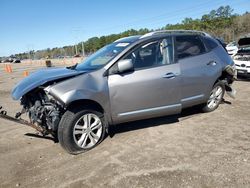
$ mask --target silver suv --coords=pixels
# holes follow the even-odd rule
[[[51,134],[58,139],[63,148],[70,153],[75,154],[91,149],[97,145],[103,140],[109,125],[155,117],[180,113],[182,109],[196,105],[200,105],[205,113],[215,110],[222,100],[225,91],[232,92],[231,86],[234,76],[234,63],[225,50],[218,41],[204,32],[194,31],[182,31],[159,31],[140,36],[134,36],[120,39],[102,48],[88,58],[82,63],[66,68],[52,68],[40,70],[21,81],[13,90],[12,95],[13,99],[20,100],[24,110],[17,114],[15,118],[20,119],[21,114],[27,112],[30,118],[29,124],[34,126],[44,134]]]

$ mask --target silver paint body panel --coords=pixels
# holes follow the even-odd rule
[[[123,74],[107,74],[108,69],[118,62],[121,57],[140,43],[150,39],[146,38],[136,40],[128,47],[102,68],[96,71],[92,71],[61,69],[50,69],[41,71],[31,75],[18,84],[11,94],[14,99],[19,99],[25,94],[33,89],[50,81],[67,77],[73,77],[57,83],[49,87],[47,92],[63,103],[66,107],[75,101],[82,100],[90,100],[100,104],[104,110],[104,114],[109,124],[119,123],[178,113],[184,108],[203,103],[207,100],[210,92],[216,80],[220,77],[225,66],[233,62],[221,45],[209,52],[196,56],[182,59],[172,64],[149,68],[130,72]],[[151,36],[155,38],[165,37]],[[213,61],[217,64],[212,63],[208,63]]]
[[[16,85],[12,91],[12,97],[14,100],[18,100],[25,94],[36,88],[49,82],[52,81],[65,78],[74,76],[85,73],[87,71],[77,71],[65,68],[49,68],[47,69],[42,69],[33,73],[29,76],[25,78],[20,82]]]
[[[168,73],[173,72],[176,74],[180,75],[180,71],[179,64],[171,64],[148,69],[134,71],[134,72],[122,75],[116,74],[108,77],[108,84],[109,88],[110,102],[112,118],[115,123],[119,123],[123,122],[136,120],[140,119],[144,117],[150,118],[151,117],[166,115],[177,113],[181,112],[180,98],[181,100],[180,83],[181,76],[177,76],[169,79],[163,77]],[[134,111],[140,111],[140,113],[135,113],[130,115],[124,115],[124,113],[132,112]],[[166,107],[168,108],[161,108]]]

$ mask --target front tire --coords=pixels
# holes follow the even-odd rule
[[[105,133],[105,122],[103,116],[103,114],[95,110],[78,107],[74,108],[68,109],[64,114],[59,124],[58,131],[58,138],[59,142],[64,149],[68,152],[72,154],[76,154],[84,152],[91,149],[95,147],[104,139]]]
[[[203,106],[202,111],[205,112],[211,112],[218,108],[219,105],[223,99],[223,98],[225,91],[225,87],[223,83],[219,82],[217,82],[213,87],[212,91],[211,92],[208,100]]]

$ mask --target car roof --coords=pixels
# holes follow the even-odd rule
[[[134,35],[136,36],[131,36],[118,39],[119,40],[114,41],[114,43],[132,43],[138,41],[140,39],[141,35]]]
[[[202,31],[190,30],[161,30],[157,31],[154,31],[146,34],[140,37],[143,38],[144,38],[152,36],[156,36],[164,34],[167,35],[197,35],[210,36],[210,35]]]
[[[150,32],[143,35],[138,35],[132,36],[121,38],[115,41],[114,43],[132,43],[136,42],[140,40],[149,39],[157,38],[162,36],[177,35],[200,35],[208,37],[212,37],[210,35],[206,33],[201,31],[191,30],[160,30],[158,31]]]

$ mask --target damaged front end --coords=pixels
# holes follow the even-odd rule
[[[64,113],[64,109],[61,104],[45,93],[45,91],[40,87],[39,87],[24,95],[21,99],[21,104],[23,107],[21,111],[21,112],[16,113],[15,117],[9,116],[6,111],[2,109],[2,106],[0,106],[0,118],[1,118],[25,125],[29,126],[35,129],[39,132],[44,136],[50,134],[55,137],[56,137],[56,133],[59,122],[63,113]],[[22,113],[23,114],[27,114],[29,119],[29,121],[26,120],[21,118]]]
[[[38,89],[23,96],[21,100],[21,104],[23,107],[22,113],[28,113],[29,118],[31,123],[34,124],[38,125],[44,129],[42,130],[46,130],[47,133],[52,133],[53,135],[56,131],[62,114],[63,114],[64,110],[63,108],[58,102],[48,95],[45,92],[42,88],[38,88]]]
[[[21,104],[23,108],[22,108],[21,112],[16,113],[15,117],[12,117],[7,114],[7,111],[3,110],[0,110],[0,118],[2,118],[8,120],[25,125],[29,126],[35,129],[40,132],[43,136],[50,134],[55,137],[56,137],[56,133],[59,122],[61,117],[64,112],[64,109],[61,104],[60,104],[50,96],[46,94],[42,87],[39,87],[24,95],[21,99]],[[26,120],[21,118],[22,113],[23,114],[27,114],[29,119],[29,121]],[[2,107],[0,107],[0,109],[2,109]]]
[[[2,111],[2,106],[0,106],[0,118],[1,118],[17,123],[29,126],[35,129],[44,135],[48,134],[46,133],[47,131],[41,127],[37,125],[33,124],[26,120],[19,118],[20,116],[19,114],[21,113],[17,113],[15,117],[14,117],[7,115],[7,111],[3,110]]]
[[[235,98],[236,94],[236,90],[234,89],[233,89],[232,85],[235,79],[236,81],[237,79],[237,72],[234,64],[232,67],[231,65],[227,65],[223,71],[222,73],[221,80],[224,83],[226,92],[231,98]]]
[[[62,104],[61,104],[45,91],[47,86],[54,85],[65,80],[76,76],[84,73],[87,71],[76,71],[71,69],[63,68],[57,68],[53,69],[40,70],[34,73],[27,77],[23,80],[13,89],[12,94],[13,99],[19,100],[22,106],[22,110],[20,112],[16,113],[15,117],[12,117],[7,114],[7,111],[0,109],[0,118],[6,119],[14,122],[29,126],[36,129],[38,131],[43,135],[47,135],[50,134],[55,137],[57,136],[57,128],[62,115],[65,111]],[[29,121],[21,118],[22,114],[27,114]]]

